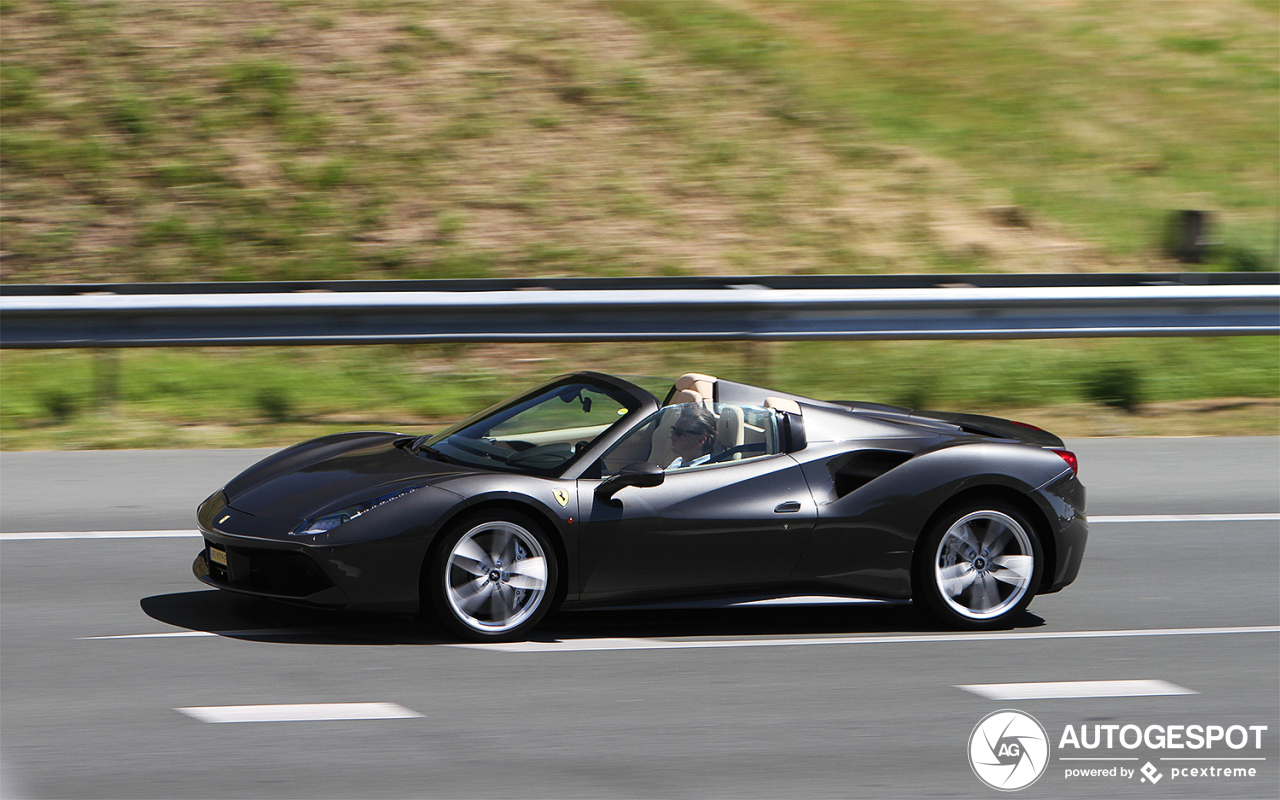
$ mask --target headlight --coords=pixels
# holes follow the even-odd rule
[[[407,487],[377,498],[359,503],[306,520],[291,532],[292,535],[303,535],[312,536],[328,532],[347,522],[368,512],[377,507],[418,490],[420,486]]]

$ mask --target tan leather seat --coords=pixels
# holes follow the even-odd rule
[[[745,427],[743,411],[738,406],[730,405],[718,406],[717,432],[713,452],[713,459],[721,453],[731,450],[744,444]],[[729,460],[739,460],[743,457],[741,451],[732,456]]]
[[[718,379],[712,376],[698,373],[688,373],[677,378],[675,383],[676,395],[672,398],[672,403],[685,402],[704,402],[709,403],[715,401],[715,384]],[[691,391],[700,397],[692,400],[679,400],[675,398],[683,391]]]
[[[672,396],[669,404],[674,406],[689,403],[702,403],[711,410],[715,392],[714,385],[717,380],[715,377],[698,373],[688,373],[679,377],[675,383],[675,392]],[[670,439],[671,430],[679,413],[679,408],[670,408],[662,414],[652,434],[652,446],[649,461],[662,466],[670,464],[675,458],[675,454],[672,450]],[[717,429],[717,441],[719,441],[719,429]]]

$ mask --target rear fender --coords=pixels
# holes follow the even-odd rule
[[[835,582],[860,593],[895,598],[910,598],[910,573],[916,543],[934,515],[958,497],[970,492],[991,490],[1027,498],[1046,515],[1050,510],[1034,489],[1060,475],[1066,467],[1061,458],[1050,451],[1020,444],[981,443],[943,448],[918,454],[843,496],[837,496],[835,461],[848,455],[848,449],[805,464],[805,473],[818,503],[818,522],[794,579]]]

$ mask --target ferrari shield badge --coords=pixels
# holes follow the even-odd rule
[[[553,491],[553,495],[557,502],[563,507],[567,507],[569,496],[565,490],[555,489]]]

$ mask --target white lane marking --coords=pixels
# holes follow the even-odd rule
[[[64,539],[200,539],[200,530],[137,530],[133,531],[48,531],[16,532],[12,534],[0,534],[0,541],[47,541]],[[1089,521],[1102,525],[1129,522],[1280,522],[1280,513],[1187,513],[1187,515],[1117,515],[1089,517]]]
[[[326,627],[305,628],[253,629],[208,631],[198,630],[191,630],[151,633],[108,635],[77,637],[76,641],[96,641],[150,639],[167,639],[205,637],[243,638],[248,639],[297,636],[312,636],[324,634],[344,635],[347,639],[355,639],[357,634],[346,632],[339,626],[324,626]],[[436,643],[431,640],[423,640],[423,643]],[[374,635],[363,639],[377,639]]]
[[[0,541],[24,541],[120,539],[183,538],[197,538],[201,536],[199,530],[186,530],[83,531],[0,533]],[[1280,513],[1207,513],[1201,514],[1167,515],[1111,515],[1089,516],[1089,522],[1101,524],[1122,523],[1172,523],[1195,522],[1257,522],[1280,521]]]
[[[1163,680],[1104,680],[1100,681],[1081,681],[958,685],[954,687],[991,700],[1071,699],[1082,698],[1190,695],[1200,693]]]
[[[449,644],[444,646],[461,649],[472,649],[502,652],[576,652],[630,650],[698,649],[824,645],[1025,641],[1032,640],[1060,640],[1165,636],[1280,633],[1280,626],[1245,626],[1241,627],[1041,632],[935,634],[774,639],[716,640],[677,640],[612,638],[543,642],[521,642],[486,644]]]
[[[217,633],[205,631],[181,631],[177,632],[114,635],[80,637],[76,640],[104,640],[137,639],[181,638],[219,636]]]
[[[425,715],[393,703],[376,702],[372,703],[344,703],[192,707],[176,708],[174,710],[200,721],[208,723],[324,721],[339,720],[370,720],[419,718]]]
[[[143,531],[101,531],[0,533],[0,542],[11,541],[83,540],[106,539],[144,539],[167,538],[197,538],[202,535],[197,530],[147,530]]]
[[[520,642],[492,644],[456,644],[422,641],[428,645],[505,652],[573,652],[678,649],[701,649],[823,645],[973,642],[1143,637],[1162,636],[1280,633],[1280,626],[1247,626],[1243,627],[1087,631],[937,634],[769,639],[679,640],[616,638]],[[256,638],[315,634],[314,628],[211,631],[186,631],[77,637],[81,641],[194,638],[199,637],[233,637]]]
[[[284,629],[257,629],[212,631],[194,630],[154,633],[92,636],[80,637],[76,639],[85,641],[100,640],[159,639],[205,637],[243,637],[248,638],[304,635],[322,632],[315,629],[293,628]]]
[[[1280,521],[1280,513],[1241,513],[1239,514],[1200,514],[1178,515],[1129,515],[1107,516],[1089,516],[1087,520],[1091,523],[1170,523],[1193,522],[1253,522]]]

